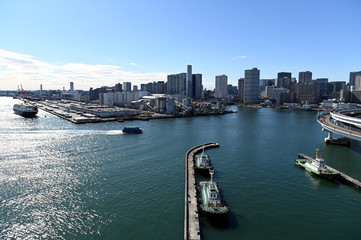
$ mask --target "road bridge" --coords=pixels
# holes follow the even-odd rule
[[[361,116],[361,110],[338,110],[329,113],[323,114],[318,116],[318,121],[321,125],[324,131],[329,131],[329,136],[324,141],[332,140],[332,132],[346,138],[361,141],[361,118],[358,117]]]

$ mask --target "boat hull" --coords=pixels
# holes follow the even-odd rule
[[[142,133],[142,129],[138,127],[124,127],[122,130],[123,133],[128,134],[135,134]]]
[[[28,118],[34,118],[38,112],[38,111],[37,107],[33,107],[32,105],[29,109],[29,105],[28,107],[22,107],[22,105],[14,105],[13,109],[14,113],[23,117]]]
[[[199,185],[200,196],[199,201],[200,202],[199,207],[202,214],[208,217],[215,218],[224,218],[228,216],[229,211],[229,207],[224,204],[224,200],[222,198],[222,205],[217,207],[209,206],[207,206],[206,195],[205,191],[206,185],[209,182],[200,182]]]
[[[331,181],[338,177],[339,174],[336,172],[329,171],[327,172],[319,172],[312,169],[308,167],[307,166],[306,164],[307,160],[305,159],[296,159],[295,162],[296,165],[300,167],[305,169],[307,171],[314,175]]]

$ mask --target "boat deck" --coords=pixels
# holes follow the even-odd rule
[[[342,172],[327,165],[326,165],[329,170],[332,171],[336,172],[339,174],[338,177],[340,180],[348,184],[350,184],[356,188],[359,189],[361,189],[361,182]],[[307,159],[311,161],[315,161],[315,159],[305,154],[301,153],[299,153],[298,156],[300,158]]]

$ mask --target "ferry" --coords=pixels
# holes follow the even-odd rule
[[[324,164],[324,160],[323,158],[318,156],[318,149],[316,149],[316,158],[311,160],[311,158],[309,159],[304,158],[304,157],[299,155],[297,160],[296,158],[295,163],[295,164],[303,168],[307,171],[317,176],[325,178],[329,180],[332,180],[338,176],[339,174],[338,172],[332,171],[327,168],[327,165]]]
[[[127,126],[126,128],[125,126],[122,130],[123,133],[131,134],[132,133],[142,133],[142,129],[140,127],[136,126]]]
[[[13,107],[13,109],[14,113],[24,117],[29,118],[36,117],[34,116],[38,113],[38,109],[37,106],[34,106],[30,104],[25,103],[23,104],[15,104]]]
[[[209,170],[211,170],[214,168],[212,164],[211,163],[209,156],[204,153],[204,147],[203,145],[203,150],[201,154],[195,156],[195,167],[196,171],[200,172],[201,173],[209,173]]]
[[[210,170],[209,172],[211,177],[210,181],[200,181],[199,183],[200,197],[200,208],[202,213],[209,216],[214,217],[223,217],[227,216],[229,212],[229,208],[222,199],[220,190],[218,186],[217,182],[213,182],[213,176],[214,170]]]

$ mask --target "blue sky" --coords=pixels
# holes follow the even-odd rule
[[[70,1],[66,0],[56,1],[0,1],[0,89],[15,90],[20,83],[25,89],[36,90],[42,83],[44,89],[56,89],[69,88],[69,82],[73,81],[76,89],[87,90],[91,87],[112,86],[117,82],[131,81],[135,84],[161,80],[166,81],[167,74],[186,72],[186,64],[192,64],[194,73],[203,73],[203,85],[209,89],[213,89],[216,75],[227,74],[229,84],[237,85],[237,79],[244,76],[244,70],[256,67],[261,70],[261,78],[275,78],[278,72],[287,71],[297,78],[299,71],[313,71],[313,78],[327,77],[331,81],[348,81],[350,71],[361,71],[361,21],[360,16],[361,0],[304,0],[300,1],[272,0],[205,1],[201,0],[163,1],[158,0],[108,1]]]

